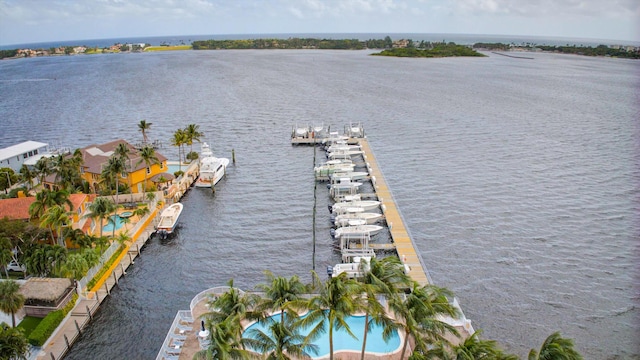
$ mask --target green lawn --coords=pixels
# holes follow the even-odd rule
[[[27,337],[28,338],[31,333],[37,326],[42,320],[42,318],[39,318],[31,316],[27,316],[16,326],[24,330],[25,337]]]

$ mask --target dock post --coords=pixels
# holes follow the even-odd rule
[[[127,274],[126,273],[124,266],[122,262],[120,262],[120,266],[122,271],[122,274],[123,276]]]
[[[127,252],[130,262],[131,265],[135,263],[134,262],[131,256],[131,253],[129,252]]]
[[[234,165],[236,162],[235,155],[235,151],[236,150],[232,149],[232,161]]]
[[[213,195],[214,194],[216,193],[215,187],[212,183],[211,187]]]
[[[66,334],[63,334],[63,336],[68,350],[70,348],[70,344]]]
[[[110,291],[108,287],[106,280],[104,284],[104,285],[107,292],[107,295],[110,295]]]
[[[78,323],[77,324],[77,320],[74,320],[75,326],[77,330],[78,334],[82,335],[81,334],[81,330]]]
[[[93,317],[90,310],[88,306],[86,306],[86,309],[89,317],[91,321],[93,321]]]
[[[115,281],[116,285],[118,284],[118,279],[116,275],[115,271],[113,271],[112,274]]]
[[[55,358],[52,352],[50,352],[50,356],[52,360],[55,360]]]

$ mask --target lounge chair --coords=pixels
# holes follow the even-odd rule
[[[187,325],[177,324],[175,328],[182,332],[189,332],[193,331],[193,327],[191,325]]]
[[[164,350],[165,354],[168,355],[179,355],[182,349],[182,347],[175,348],[177,347],[173,346],[167,346]]]
[[[187,337],[186,335],[172,334],[170,335],[171,339],[182,341],[185,341]]]
[[[175,347],[182,348],[184,345],[184,341],[176,340],[172,340],[169,346],[170,347]]]

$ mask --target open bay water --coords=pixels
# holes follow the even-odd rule
[[[345,124],[362,122],[374,153],[435,284],[454,290],[466,315],[487,339],[494,339],[508,351],[523,357],[555,330],[572,339],[586,359],[640,359],[638,267],[640,156],[640,62],[531,52],[532,61],[488,54],[486,58],[405,59],[368,56],[369,51],[270,50],[192,51],[21,59],[0,62],[0,148],[30,139],[75,148],[122,138],[133,143],[142,140],[136,124],[143,119],[153,124],[149,136],[166,144],[158,152],[175,161],[178,149],[167,144],[174,130],[197,123],[217,156],[230,157],[233,148],[238,163],[229,166],[227,177],[219,183],[215,196],[205,189],[191,189],[183,199],[185,207],[176,236],[169,241],[151,240],[66,358],[73,359],[152,359],[156,355],[177,310],[187,309],[193,296],[206,288],[225,284],[230,279],[247,291],[265,280],[264,269],[283,276],[299,275],[308,282],[313,264],[312,219],[314,202],[313,147],[291,147],[289,135],[294,124],[329,125],[340,132]],[[324,277],[325,268],[340,260],[331,249],[325,185],[318,187],[315,269]]]

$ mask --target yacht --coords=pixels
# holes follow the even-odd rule
[[[207,143],[203,143],[200,156],[200,173],[198,178],[195,183],[195,187],[201,187],[210,188],[218,183],[226,173],[226,168],[229,163],[229,158],[218,158],[214,156]]]

